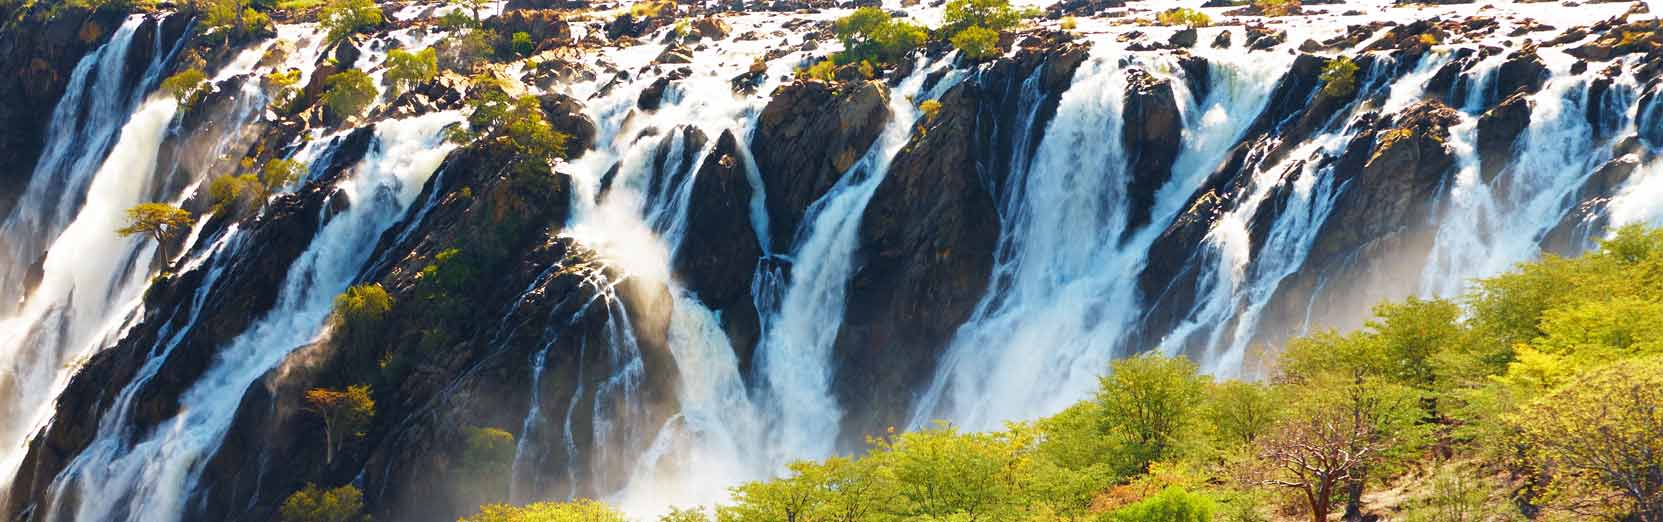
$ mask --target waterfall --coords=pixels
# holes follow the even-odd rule
[[[106,416],[94,441],[69,466],[52,485],[54,500],[46,520],[179,520],[208,458],[217,449],[247,388],[293,350],[319,337],[336,296],[350,285],[370,252],[363,245],[371,244],[400,217],[451,147],[444,142],[442,129],[461,120],[455,112],[441,112],[405,120],[381,122],[376,128],[376,146],[353,172],[334,187],[351,201],[351,207],[327,221],[287,273],[273,309],[221,349],[207,372],[180,396],[180,413],[146,434],[133,434],[125,419]],[[129,387],[143,386],[147,379],[135,379]],[[124,412],[126,404],[111,410]]]

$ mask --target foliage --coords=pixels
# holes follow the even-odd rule
[[[973,60],[985,60],[998,55],[998,32],[978,26],[971,26],[956,33],[950,39],[951,44],[967,57]]]
[[[514,32],[511,37],[511,43],[510,47],[514,54],[520,57],[528,57],[535,51],[535,44],[532,40],[528,32]]]
[[[290,495],[284,502],[280,510],[280,521],[285,522],[368,522],[371,518],[362,514],[362,493],[354,486],[346,485],[330,490],[322,490],[315,485],[309,483],[302,489]]]
[[[337,42],[352,34],[361,32],[383,23],[383,13],[373,0],[329,0],[329,3],[325,6],[319,19],[321,25],[327,32],[326,40],[331,43]]]
[[[1064,31],[1075,31],[1078,27],[1078,23],[1074,16],[1067,16],[1062,18],[1059,24],[1059,28]]]
[[[191,213],[173,205],[154,203],[142,203],[125,210],[126,224],[115,232],[122,237],[144,234],[160,244],[192,224],[193,220]]]
[[[260,172],[260,181],[265,190],[269,194],[277,191],[303,178],[307,172],[307,165],[294,160],[278,158],[270,160],[263,166]]]
[[[1253,0],[1252,5],[1257,9],[1265,16],[1275,17],[1292,15],[1298,13],[1302,5],[1300,0]]]
[[[490,5],[495,0],[451,0],[451,3],[466,9],[471,13],[473,25],[477,26],[481,20],[480,11]],[[454,10],[450,13],[461,13]]]
[[[264,191],[257,176],[253,174],[225,175],[213,177],[208,186],[209,201],[212,205],[212,212],[218,214],[234,208],[248,208],[254,206],[256,200],[263,198]]]
[[[1108,522],[1211,522],[1215,508],[1214,502],[1206,497],[1174,487],[1169,487],[1157,495],[1118,509],[1108,518]]]
[[[378,283],[367,283],[352,286],[335,298],[331,318],[340,337],[348,347],[358,351],[368,350],[376,346],[379,340],[378,335],[381,321],[392,308],[392,299],[385,289]]]
[[[956,35],[969,27],[979,27],[990,30],[996,33],[1013,28],[1024,19],[1036,17],[1040,14],[1035,8],[1020,9],[1012,6],[1008,0],[949,0],[945,5],[942,21],[941,34]]]
[[[1328,61],[1324,66],[1319,77],[1323,84],[1321,92],[1325,95],[1334,98],[1340,98],[1348,96],[1355,92],[1357,86],[1356,77],[1359,67],[1350,57],[1341,56]]]
[[[1193,8],[1173,8],[1157,14],[1156,21],[1159,25],[1168,26],[1181,26],[1192,28],[1207,27],[1211,25],[1211,18],[1205,13]]]
[[[463,464],[478,476],[504,472],[512,462],[515,452],[515,440],[512,434],[501,429],[485,427],[469,427],[464,430],[465,441],[463,457]]]
[[[441,69],[456,71],[468,71],[485,62],[494,53],[494,43],[499,37],[494,31],[480,29],[470,29],[441,40],[432,47],[437,51],[438,65]]]
[[[1494,481],[1482,476],[1482,470],[1474,469],[1470,466],[1449,466],[1431,477],[1427,485],[1427,491],[1412,501],[1403,518],[1408,522],[1498,522],[1524,518],[1508,514],[1511,507],[1504,495],[1499,495]]]
[[[513,147],[519,155],[544,160],[563,157],[568,136],[555,130],[547,120],[537,97],[528,95],[512,98],[489,75],[474,78],[475,86],[466,104],[471,111],[468,120],[468,130],[454,130],[450,136],[453,141],[467,142],[482,136],[492,137]]]
[[[320,99],[336,118],[343,120],[361,113],[379,94],[370,76],[362,71],[354,68],[331,75],[324,80],[327,88]]]
[[[200,68],[190,68],[170,76],[161,82],[160,88],[174,97],[182,108],[188,109],[196,104],[208,89],[209,85],[205,74]]]
[[[414,53],[399,49],[389,50],[385,61],[387,69],[382,80],[389,89],[389,98],[395,97],[409,89],[433,79],[438,71],[436,51],[430,47]]]
[[[676,8],[675,3],[671,0],[646,0],[632,4],[628,14],[633,18],[637,20],[657,17],[661,15],[674,15]]]
[[[933,121],[939,113],[942,104],[937,100],[932,99],[930,100],[926,100],[919,105],[919,109],[928,121]]]
[[[373,417],[375,404],[371,397],[368,386],[354,385],[342,390],[315,388],[309,390],[304,394],[308,410],[319,417],[324,424],[326,438],[325,445],[326,455],[325,464],[332,463],[335,452],[347,441],[363,437],[364,433]]]
[[[798,76],[810,79],[818,80],[829,83],[835,82],[837,65],[833,59],[827,59],[816,63],[808,68],[797,70]]]
[[[302,72],[298,69],[290,69],[286,71],[275,71],[264,76],[265,83],[272,93],[270,97],[270,108],[280,113],[287,113],[292,111],[292,105],[299,96],[300,92],[298,85]]]
[[[542,502],[520,507],[497,504],[482,506],[479,513],[471,517],[464,518],[461,522],[627,522],[627,517],[600,502],[588,499],[580,499],[569,502]]]
[[[439,26],[446,31],[459,31],[465,29],[474,28],[479,26],[479,22],[476,17],[472,17],[467,13],[461,10],[452,10],[447,12],[439,17]]]
[[[1552,505],[1584,517],[1621,519],[1627,513],[1642,521],[1663,520],[1663,428],[1663,356],[1624,359],[1589,371],[1545,396],[1535,399],[1507,420],[1517,428],[1527,448],[1527,456],[1537,471],[1549,479],[1547,499]]]
[[[217,34],[228,40],[240,40],[263,34],[269,34],[275,29],[269,16],[256,10],[249,0],[192,0],[185,5],[197,14],[200,26],[205,34]]]
[[[1173,448],[1193,430],[1197,406],[1202,400],[1205,380],[1197,374],[1197,367],[1187,359],[1166,357],[1156,354],[1144,354],[1113,362],[1108,374],[1101,378],[1096,400],[1102,407],[1101,427],[1105,433],[1115,435],[1125,442],[1137,468],[1145,468],[1149,463],[1172,456]]]
[[[928,31],[924,27],[900,20],[894,20],[887,11],[877,7],[863,7],[844,17],[837,20],[834,26],[835,33],[844,46],[844,50],[836,56],[838,63],[857,63],[869,61],[884,64],[892,64],[904,59],[908,53],[921,46],[928,40]]]

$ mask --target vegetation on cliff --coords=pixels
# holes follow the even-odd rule
[[[1373,512],[1409,520],[1563,520],[1575,519],[1658,520],[1663,509],[1663,394],[1663,232],[1628,226],[1581,259],[1550,257],[1476,284],[1462,301],[1409,299],[1380,305],[1365,329],[1348,333],[1320,332],[1291,341],[1279,358],[1264,361],[1261,381],[1220,380],[1201,375],[1188,359],[1149,354],[1121,359],[1101,379],[1098,396],[1050,417],[980,434],[945,425],[873,439],[866,455],[792,463],[784,477],[735,486],[731,502],[711,512],[679,510],[662,519],[676,522],[706,520],[741,522],[824,520],[1244,521],[1298,518],[1319,522],[1342,510],[1349,521]],[[617,515],[590,501],[513,508],[493,505],[471,520],[615,520]]]

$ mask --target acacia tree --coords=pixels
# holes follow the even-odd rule
[[[1194,424],[1196,410],[1201,405],[1206,380],[1198,374],[1196,365],[1184,357],[1168,357],[1151,353],[1114,361],[1107,375],[1101,378],[1097,401],[1101,406],[1100,426],[1103,431],[1112,435],[1123,437],[1135,460],[1134,464],[1141,472],[1149,463],[1169,456],[1173,447]]]
[[[1274,469],[1273,477],[1264,481],[1268,485],[1297,489],[1304,496],[1314,522],[1326,522],[1336,490],[1352,479],[1376,453],[1376,448],[1366,442],[1374,436],[1368,425],[1351,422],[1341,415],[1298,418],[1282,424],[1280,428],[1263,442],[1261,455]]]
[[[368,386],[362,385],[354,385],[342,390],[316,388],[306,391],[305,396],[308,410],[318,416],[325,424],[326,446],[326,464],[332,463],[333,455],[346,440],[362,436],[374,414],[374,402],[371,398]]]
[[[127,237],[142,234],[156,241],[164,259],[169,257],[166,252],[166,240],[177,234],[192,223],[192,216],[190,212],[169,204],[152,202],[138,204],[126,210],[126,225],[115,232],[122,237]]]

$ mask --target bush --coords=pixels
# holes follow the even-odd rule
[[[1077,29],[1078,25],[1077,20],[1072,16],[1067,16],[1062,19],[1059,25],[1060,29],[1067,31],[1072,31]]]
[[[945,5],[942,23],[941,34],[956,35],[969,27],[979,27],[998,32],[1013,28],[1024,19],[1039,16],[1037,9],[1017,9],[1010,5],[1009,0],[950,0]]]
[[[1168,487],[1156,495],[1114,511],[1110,517],[1106,517],[1106,522],[1210,522],[1215,508],[1214,502],[1204,496],[1192,493],[1176,487]]]
[[[257,177],[251,173],[243,175],[224,175],[213,178],[210,182],[208,188],[209,199],[212,205],[211,211],[217,214],[236,208],[251,208],[257,200],[263,198],[263,190]]]
[[[348,485],[326,491],[322,490],[310,483],[287,498],[280,509],[280,518],[282,522],[368,522],[370,517],[360,514],[362,510],[362,493],[355,487]]]
[[[892,20],[888,12],[876,7],[863,7],[835,22],[835,33],[844,46],[844,51],[837,55],[837,63],[856,63],[865,61],[892,64],[905,58],[908,53],[924,44],[928,39],[928,31],[923,27],[903,21]]]
[[[442,29],[449,31],[458,31],[462,29],[474,28],[479,25],[477,20],[461,10],[452,10],[447,12],[439,18],[439,24]]]
[[[371,77],[362,71],[355,69],[349,69],[326,77],[325,83],[328,88],[322,95],[322,101],[336,119],[343,120],[359,114],[379,95]]]
[[[307,166],[297,161],[286,159],[271,159],[261,168],[260,177],[261,183],[267,193],[275,192],[301,179],[307,172]]]
[[[392,307],[392,298],[379,283],[369,283],[352,286],[335,298],[331,317],[341,337],[349,347],[356,349],[375,347],[378,343],[379,323]]]
[[[580,499],[569,502],[542,502],[520,507],[497,504],[482,506],[480,512],[472,517],[464,518],[461,522],[628,522],[625,516],[600,502],[588,499]]]
[[[307,410],[317,415],[324,424],[326,438],[325,443],[326,457],[325,464],[331,463],[334,455],[347,441],[363,437],[374,415],[375,405],[368,386],[354,385],[342,390],[315,388],[308,390],[305,394]]]
[[[1191,28],[1206,27],[1211,25],[1210,17],[1205,13],[1195,9],[1187,8],[1174,8],[1157,14],[1156,20],[1159,25],[1170,26],[1183,26]]]
[[[415,53],[399,49],[389,51],[386,60],[387,69],[384,75],[384,82],[390,90],[389,97],[395,97],[405,91],[418,85],[432,80],[437,75],[437,52],[432,48],[427,48]]]
[[[951,44],[967,57],[973,60],[980,61],[995,57],[999,52],[998,46],[999,32],[978,26],[971,26],[952,36],[950,40]]]
[[[160,84],[160,88],[174,97],[182,108],[188,109],[196,104],[206,91],[209,86],[205,73],[200,68],[190,68],[168,77]]]
[[[332,44],[350,35],[381,24],[383,20],[383,13],[373,0],[331,0],[320,15],[320,24],[327,32],[327,41]]]
[[[676,10],[676,5],[673,0],[649,0],[647,1],[637,2],[630,7],[629,14],[631,17],[638,20],[657,17],[661,15],[669,15],[673,16]]]
[[[468,119],[468,130],[453,130],[450,136],[453,141],[467,142],[482,136],[492,136],[506,140],[520,155],[543,159],[561,158],[565,156],[565,144],[568,136],[553,129],[542,110],[539,100],[534,96],[527,95],[511,99],[495,79],[485,75],[481,75],[473,79],[474,87],[469,91],[472,96],[465,102],[472,111]]]
[[[286,71],[277,71],[267,74],[264,78],[266,85],[270,92],[270,108],[279,113],[287,113],[292,111],[292,105],[301,92],[297,85],[302,73],[299,69],[290,69]]]
[[[919,109],[928,121],[933,121],[938,114],[941,108],[941,103],[937,100],[931,99],[933,100],[926,100],[919,105]]]
[[[494,52],[494,42],[499,38],[495,32],[482,29],[472,29],[441,40],[434,47],[437,53],[439,67],[446,70],[466,72],[485,61]]]
[[[1324,66],[1319,77],[1323,84],[1322,93],[1330,97],[1339,98],[1352,95],[1356,89],[1356,74],[1360,67],[1349,57],[1341,56],[1328,61]]]
[[[520,57],[528,57],[535,51],[535,45],[528,32],[514,32],[511,38],[511,48],[513,53]]]
[[[817,63],[805,69],[797,69],[798,76],[810,79],[818,80],[830,83],[835,82],[836,69],[837,67],[835,60],[828,58]]]
[[[465,432],[465,443],[463,455],[463,465],[478,476],[482,477],[507,471],[513,460],[516,452],[515,436],[504,430],[486,427],[466,427]]]
[[[1301,6],[1301,0],[1254,0],[1252,5],[1264,15],[1274,17],[1291,15],[1297,13]]]

